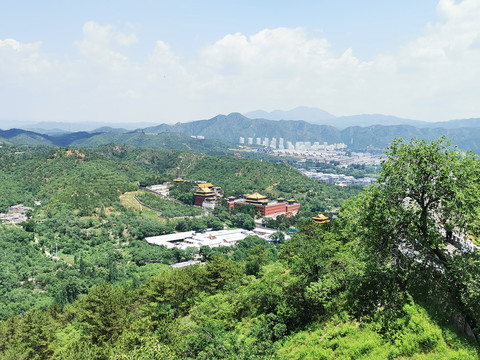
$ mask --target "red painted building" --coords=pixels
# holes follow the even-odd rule
[[[201,207],[204,201],[215,201],[215,193],[212,189],[213,185],[209,183],[207,184],[201,184],[199,185],[199,189],[195,192],[194,197],[194,204],[195,206],[199,206]]]
[[[290,213],[294,215],[297,213],[300,207],[300,204],[295,202],[294,198],[287,201],[285,201],[282,197],[275,201],[268,200],[267,197],[262,195],[258,193],[252,194],[247,194],[244,199],[239,199],[235,200],[235,198],[231,197],[228,198],[228,206],[229,210],[236,206],[250,204],[255,206],[255,212],[260,214],[265,217],[278,215]]]

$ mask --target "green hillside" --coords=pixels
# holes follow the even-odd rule
[[[315,182],[303,176],[289,166],[279,166],[269,163],[224,156],[219,157],[172,150],[153,150],[129,146],[107,145],[93,149],[20,146],[4,146],[0,150],[0,213],[9,206],[21,203],[32,208],[32,218],[26,222],[21,236],[29,240],[4,244],[7,255],[28,244],[29,252],[13,273],[7,262],[3,269],[13,277],[0,299],[5,307],[0,313],[2,319],[33,307],[44,307],[55,299],[62,302],[72,301],[96,283],[110,278],[130,280],[140,277],[143,265],[164,262],[170,263],[189,255],[156,247],[152,248],[142,241],[144,237],[172,232],[177,225],[185,230],[212,227],[222,228],[223,224],[216,218],[207,218],[184,221],[178,224],[122,206],[121,195],[138,189],[137,182],[173,180],[179,165],[183,175],[190,180],[200,179],[219,183],[229,192],[264,191],[272,196],[280,192],[271,182],[285,179],[285,184],[297,184],[298,199],[303,205],[303,216],[310,216],[317,211],[325,211],[339,205],[347,197],[357,193],[358,189],[347,193],[339,192],[334,186]],[[191,207],[141,195],[141,199],[159,210],[163,217],[198,215],[200,211]],[[37,256],[44,257],[46,251],[51,254],[58,252],[59,260],[53,261],[45,257],[46,267],[39,270],[35,266]],[[326,192],[322,196],[333,200],[314,200],[313,196],[306,197],[306,189],[311,185],[313,190]],[[83,272],[74,272],[74,285],[69,285],[71,271],[68,266],[89,268]],[[228,173],[238,169],[244,171],[243,175],[228,181]],[[2,239],[8,239],[12,230],[8,226]],[[294,194],[293,189],[285,188],[283,194]],[[123,272],[114,270],[123,263]],[[271,173],[271,177],[265,178],[264,173]],[[67,290],[62,287],[71,287],[71,295]],[[21,295],[12,295],[21,290]],[[40,201],[41,205],[35,205],[35,201]],[[304,182],[302,191],[299,187]]]
[[[111,144],[130,145],[145,148],[150,148],[160,150],[178,150],[212,154],[223,154],[228,153],[232,144],[219,140],[196,139],[186,135],[171,132],[165,133],[152,133],[141,130],[123,133],[115,132],[97,132],[93,133],[83,132],[78,132],[55,135],[47,135],[19,129],[5,130],[7,131],[0,130],[0,139],[5,139],[1,142],[23,145],[77,146],[80,147],[96,147]]]
[[[480,130],[477,119],[414,126],[408,125],[387,125],[353,126],[341,129],[331,126],[314,124],[299,120],[282,120],[250,119],[237,113],[226,115],[219,115],[211,119],[188,122],[171,125],[165,124],[129,132],[110,131],[107,127],[104,132],[78,132],[55,135],[47,135],[19,129],[0,130],[0,137],[14,144],[95,147],[108,144],[128,145],[156,149],[171,149],[215,155],[229,153],[229,148],[237,146],[240,137],[249,138],[281,138],[292,142],[301,141],[337,143],[345,143],[350,151],[364,151],[371,148],[381,151],[395,138],[402,138],[406,140],[416,137],[430,141],[445,136],[462,149],[468,151],[480,152],[478,139]],[[202,135],[205,139],[191,138]]]
[[[159,132],[176,132],[188,135],[202,135],[209,139],[221,139],[235,143],[239,142],[239,137],[282,138],[291,142],[300,141],[339,143],[344,142],[350,150],[364,150],[371,148],[382,150],[395,138],[402,138],[408,141],[413,137],[417,137],[431,141],[445,135],[461,148],[467,151],[480,152],[480,146],[478,142],[479,130],[474,121],[461,123],[464,127],[460,126],[451,128],[445,128],[439,123],[434,127],[429,127],[405,125],[391,125],[351,126],[341,130],[332,126],[312,124],[304,121],[282,120],[250,119],[238,113],[233,113],[228,115],[219,115],[211,119],[171,125],[162,124],[158,126],[145,129],[146,131]]]
[[[28,220],[18,225],[0,224],[0,359],[254,359],[477,359],[479,355],[480,313],[478,283],[479,264],[478,251],[471,251],[454,240],[453,233],[479,237],[480,161],[472,154],[462,153],[441,141],[427,142],[418,139],[411,142],[394,141],[387,150],[378,183],[367,188],[340,188],[307,178],[288,165],[171,150],[155,150],[129,146],[107,145],[92,149],[2,145],[0,149],[0,210],[21,202],[32,207]],[[297,217],[279,219],[274,225],[282,229],[294,224],[298,228],[286,242],[279,235],[272,244],[253,235],[230,248],[172,249],[146,244],[144,237],[175,232],[223,228],[225,219],[229,225],[249,225],[249,208],[230,212],[221,206],[212,216],[169,221],[132,204],[133,194],[175,217],[192,209],[138,190],[137,183],[173,179],[179,166],[185,182],[172,188],[172,197],[193,190],[193,180],[204,180],[223,187],[226,195],[257,191],[271,197],[292,196],[303,205]],[[313,213],[325,212],[339,216],[328,224],[319,224],[309,219]],[[166,265],[194,258],[197,254],[205,264],[176,269]]]
[[[196,139],[177,133],[165,133],[153,134],[143,131],[137,131],[126,133],[104,133],[93,136],[87,139],[83,139],[72,142],[70,145],[86,147],[95,147],[108,144],[118,144],[136,146],[144,148],[150,148],[160,150],[168,149],[173,150],[192,151],[202,153],[216,154],[215,153],[223,154],[227,152],[230,144],[217,140],[204,140]]]

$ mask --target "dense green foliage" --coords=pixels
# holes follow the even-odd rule
[[[31,310],[22,317],[13,317],[0,324],[0,354],[1,358],[110,359],[201,359],[262,359],[271,358],[314,359],[343,357],[348,358],[391,358],[404,357],[476,359],[477,355],[474,345],[463,338],[454,328],[438,322],[430,313],[411,298],[399,309],[387,333],[380,326],[385,315],[381,309],[375,310],[370,314],[377,321],[359,320],[349,314],[349,307],[354,305],[348,296],[354,289],[365,264],[356,258],[357,250],[343,240],[338,230],[309,223],[302,228],[300,233],[280,250],[280,261],[275,247],[257,238],[248,238],[223,255],[211,256],[206,266],[194,266],[183,269],[163,269],[137,289],[128,286],[113,286],[107,283],[97,285],[86,295],[61,310],[54,304],[46,311]]]
[[[358,238],[366,249],[367,276],[380,273],[384,275],[371,280],[365,285],[375,290],[367,296],[363,295],[363,307],[357,306],[356,312],[366,312],[380,304],[389,304],[392,308],[405,302],[409,293],[438,308],[452,312],[447,315],[457,317],[478,336],[480,309],[476,300],[480,295],[475,281],[467,282],[478,274],[478,252],[470,253],[464,245],[455,240],[452,234],[478,236],[479,227],[480,193],[478,178],[480,174],[480,164],[475,154],[459,152],[441,140],[429,143],[418,140],[408,143],[399,140],[392,143],[386,154],[387,158],[380,173],[378,185],[372,186],[357,199],[355,203],[347,207],[341,217],[352,238]]]
[[[35,206],[30,219],[20,225],[0,226],[0,317],[0,358],[13,359],[380,359],[408,358],[429,359],[476,359],[479,355],[477,340],[480,333],[479,270],[478,251],[455,251],[452,233],[477,235],[480,186],[477,182],[480,165],[475,156],[455,151],[441,140],[433,143],[395,141],[387,152],[378,183],[343,205],[342,201],[360,189],[343,190],[304,177],[288,166],[247,160],[112,146],[91,150],[0,147],[0,165],[5,181],[13,185],[2,199],[4,206],[41,199],[42,205]],[[259,191],[272,196],[294,196],[306,209],[303,216],[276,219],[275,227],[287,227],[295,220],[299,231],[287,242],[278,233],[273,244],[252,236],[229,248],[201,248],[198,254],[206,264],[175,269],[166,265],[193,258],[194,252],[147,245],[143,237],[176,231],[222,229],[224,221],[243,226],[255,216],[248,206],[229,212],[221,205],[211,217],[165,221],[128,205],[126,198],[143,178],[174,178],[179,163],[184,178],[209,181],[224,188],[227,196],[239,189],[243,192]],[[321,204],[342,205],[337,221],[319,225],[308,219],[316,202],[320,212],[328,209]],[[192,184],[182,185],[191,192]]]
[[[247,171],[241,181],[253,184],[262,173],[273,171],[276,165],[226,157],[220,158],[191,153],[181,153],[174,151],[160,151],[113,145],[88,150],[4,145],[0,150],[0,211],[4,211],[8,206],[20,203],[33,207],[32,218],[22,225],[29,240],[13,241],[8,239],[24,238],[11,226],[5,227],[0,238],[0,245],[3,250],[2,265],[5,277],[0,294],[0,303],[4,304],[0,312],[0,318],[4,319],[33,307],[44,308],[55,301],[63,305],[72,301],[96,284],[104,281],[119,282],[127,281],[134,282],[144,279],[150,270],[144,271],[143,267],[161,263],[168,264],[192,257],[192,253],[149,246],[143,241],[144,237],[177,231],[222,229],[224,220],[236,227],[254,228],[253,214],[227,213],[227,216],[187,219],[167,222],[140,212],[127,209],[120,203],[119,196],[125,192],[135,190],[139,181],[172,180],[176,175],[176,167],[180,166],[183,177],[197,174],[209,167],[211,176],[219,177],[218,171],[235,167],[236,161],[243,167],[253,168],[258,165],[263,171]],[[199,215],[199,210],[148,194],[149,199],[159,200],[163,217]],[[186,182],[173,186],[171,193],[186,203],[193,200],[194,182]],[[307,179],[287,166],[274,173],[278,178],[300,183]],[[345,195],[337,192],[335,186],[319,185],[338,205]],[[261,191],[266,189],[250,187],[251,191]],[[41,201],[41,206],[34,205],[34,200]],[[211,177],[202,180],[215,182]],[[261,187],[270,185],[262,182]],[[335,191],[331,196],[327,191]],[[16,254],[24,254],[18,259]]]
[[[160,211],[162,217],[171,218],[175,217],[188,216],[197,216],[201,214],[201,209],[190,206],[184,205],[180,203],[164,199],[159,195],[147,192],[143,192],[137,195],[138,200],[147,205],[151,207]]]

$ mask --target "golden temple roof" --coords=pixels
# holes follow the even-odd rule
[[[197,185],[201,188],[208,188],[213,187],[213,184],[209,183],[204,183],[206,184],[199,184]]]
[[[257,192],[256,192],[252,194],[247,194],[246,197],[247,199],[252,200],[259,200],[266,199],[267,197]]]
[[[311,218],[318,223],[323,223],[330,222],[330,220],[326,216],[322,214],[319,214],[314,217]]]
[[[181,178],[176,178],[172,181],[177,182],[182,182],[185,181]]]
[[[195,195],[210,196],[210,195],[212,196],[216,194],[208,188],[199,188],[195,193]]]

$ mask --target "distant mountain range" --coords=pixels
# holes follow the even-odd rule
[[[301,141],[337,143],[346,143],[351,150],[382,149],[390,143],[392,139],[397,137],[409,139],[413,136],[430,140],[445,136],[463,149],[480,152],[480,143],[477,139],[480,135],[480,119],[472,119],[463,123],[456,123],[472,125],[469,127],[447,128],[433,127],[417,127],[409,125],[373,125],[365,127],[351,126],[341,130],[335,127],[327,125],[319,125],[299,120],[280,120],[250,119],[238,113],[233,113],[228,115],[219,115],[211,119],[171,125],[164,124],[146,129],[145,130],[153,133],[174,132],[196,136],[201,135],[208,139],[221,139],[235,143],[239,142],[239,137],[250,138],[282,138],[291,142]]]
[[[312,123],[317,124],[329,125],[333,125],[333,120],[337,118],[326,111],[317,108],[307,107],[298,107],[291,110],[285,111],[279,110],[275,110],[271,112],[268,112],[261,110],[254,111],[243,114],[247,117],[253,119],[281,120],[301,120]]]
[[[77,132],[81,131],[96,132],[104,132],[108,131],[113,132],[126,132],[155,125],[155,123],[148,122],[128,123],[114,123],[92,122],[66,123],[68,122],[27,122],[8,120],[0,120],[0,129],[6,130],[13,128],[18,128],[48,135],[54,135],[69,132]]]
[[[286,120],[303,120],[314,124],[334,126],[339,129],[344,129],[351,126],[360,126],[365,127],[373,125],[381,125],[385,126],[394,125],[409,125],[421,128],[433,128],[437,127],[449,129],[464,127],[480,127],[480,118],[444,121],[440,122],[428,122],[397,117],[389,115],[377,114],[366,114],[347,116],[343,116],[337,117],[321,109],[309,107],[298,107],[288,111],[276,110],[269,112],[258,110],[246,113],[243,115],[251,119]]]
[[[420,128],[433,128],[438,127],[446,129],[452,129],[466,127],[480,127],[480,118],[464,119],[436,122],[428,122],[380,114],[364,114],[338,117],[322,109],[311,107],[298,107],[293,109],[285,111],[281,110],[276,110],[269,112],[262,110],[258,110],[245,113],[244,116],[250,119],[275,120],[275,121],[288,120],[304,121],[312,124],[332,126],[341,130],[353,126],[357,126],[366,127],[374,125],[381,125],[385,126],[396,125],[408,125]],[[92,122],[71,123],[55,122],[28,122],[0,120],[0,129],[18,128],[31,131],[42,134],[53,135],[58,135],[63,133],[84,131],[102,133],[108,132],[125,133],[146,128],[158,127],[160,125],[150,122],[128,123],[114,123]],[[176,125],[165,125],[167,130],[171,126],[179,127],[177,123]]]
[[[430,140],[444,136],[463,149],[480,153],[480,119],[467,119],[433,123],[429,123],[381,115],[361,115],[337,118],[318,109],[306,108],[297,108],[288,112],[256,113],[263,116],[270,114],[277,119],[284,115],[294,117],[316,114],[324,118],[324,122],[348,124],[372,123],[368,126],[352,126],[344,127],[313,123],[301,120],[272,120],[261,118],[251,119],[239,113],[232,113],[228,115],[218,115],[210,119],[170,125],[163,124],[130,131],[123,128],[103,127],[91,132],[80,131],[76,132],[47,134],[21,129],[0,130],[0,142],[21,144],[93,147],[106,144],[114,143],[161,149],[173,149],[223,153],[230,145],[226,142],[238,144],[240,137],[247,138],[280,138],[292,142],[301,141],[337,143],[345,143],[350,150],[363,151],[367,149],[375,149],[382,150],[395,137],[409,139],[413,136]],[[191,137],[203,136],[205,141]],[[387,125],[374,124],[380,122]]]
[[[113,132],[97,133],[79,132],[57,135],[50,135],[42,134],[20,129],[12,129],[8,130],[0,130],[0,143],[28,145],[61,146],[95,147],[107,144],[120,144],[131,145],[145,148],[177,150],[190,151],[214,155],[219,154],[225,154],[232,144],[217,140],[205,140],[195,139],[185,135],[176,133],[149,134],[141,130],[127,133],[117,133]]]

